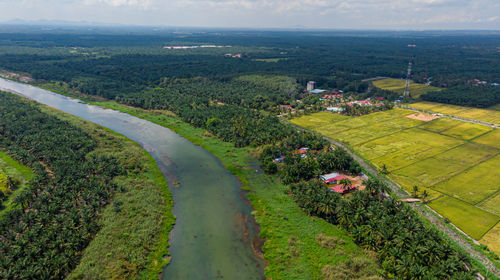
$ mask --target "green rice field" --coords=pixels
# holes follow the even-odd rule
[[[396,79],[384,79],[378,80],[373,82],[373,86],[386,90],[394,91],[403,95],[406,84],[406,80]],[[433,91],[439,91],[443,89],[423,84],[416,83],[411,80],[409,90],[411,97],[416,98],[420,97],[420,95]]]
[[[345,143],[376,167],[381,168],[384,164],[390,172],[388,176],[410,193],[414,186],[419,186],[420,193],[425,190],[428,194],[429,206],[452,221],[456,226],[473,238],[491,246],[500,254],[500,246],[491,240],[500,239],[500,230],[491,231],[500,220],[500,130],[482,125],[444,118],[435,119],[429,122],[407,118],[415,112],[401,109],[394,109],[357,117],[349,117],[327,112],[318,113],[293,119],[292,123],[318,132],[328,137]],[[465,107],[448,105],[446,113],[463,111]],[[426,106],[435,105],[422,102]]]

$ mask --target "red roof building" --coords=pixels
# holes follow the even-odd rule
[[[329,187],[330,190],[341,194],[351,191],[357,188],[353,186],[351,186],[346,189],[344,187],[342,184],[340,184],[333,186]]]
[[[338,175],[338,176],[331,178],[329,178],[325,180],[323,180],[324,183],[331,184],[338,184],[341,180],[348,179],[348,178],[343,175]]]

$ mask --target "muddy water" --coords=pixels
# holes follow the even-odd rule
[[[0,89],[22,95],[38,102],[98,124],[113,130],[137,142],[153,156],[161,170],[167,178],[174,198],[174,213],[177,218],[175,227],[171,233],[170,250],[172,261],[164,270],[163,279],[264,279],[263,270],[265,263],[253,253],[252,242],[256,236],[256,228],[251,214],[251,210],[240,190],[240,185],[236,178],[225,169],[217,158],[202,148],[193,144],[169,129],[141,119],[120,112],[82,103],[78,100],[70,98],[32,86],[0,78]]]

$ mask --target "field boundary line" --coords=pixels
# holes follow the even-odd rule
[[[456,116],[446,114],[433,111],[423,110],[403,105],[399,105],[398,108],[400,108],[410,110],[417,112],[421,112],[425,113],[430,112],[434,114],[438,114],[439,116],[460,121],[478,124],[491,127],[494,128],[500,128],[500,124],[483,121],[467,118]],[[466,110],[468,109],[463,109]]]
[[[446,226],[442,220],[441,220],[433,214],[428,213],[417,204],[409,204],[409,206],[416,210],[419,213],[423,213],[419,215],[426,219],[435,226],[452,241],[454,242],[472,257],[485,266],[486,270],[500,277],[500,270],[484,255],[470,244],[470,242],[477,242],[466,234],[462,236],[454,230]],[[346,150],[366,171],[371,173],[376,177],[386,182],[389,186],[399,198],[408,197],[410,194],[390,178],[381,175],[361,157],[355,154],[347,145],[318,133],[323,136],[323,138],[333,144]],[[309,131],[317,134],[317,132],[298,126],[285,119],[281,120],[300,130],[305,131]],[[456,228],[456,227],[453,223],[453,227]],[[459,230],[457,231],[461,232],[463,231]]]
[[[477,207],[479,207],[479,203],[480,204],[482,204],[490,200],[497,195],[500,194],[500,188],[496,191],[490,196],[478,202],[476,205],[478,205]]]

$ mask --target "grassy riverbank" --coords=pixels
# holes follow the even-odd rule
[[[153,158],[136,143],[123,136],[97,125],[43,105],[36,104],[43,112],[69,122],[74,126],[78,127],[93,137],[97,143],[97,147],[92,153],[115,157],[120,165],[127,171],[125,175],[115,177],[112,183],[116,184],[117,188],[110,203],[105,207],[100,215],[99,222],[100,230],[84,250],[79,264],[67,278],[74,279],[123,279],[128,278],[157,279],[164,266],[168,264],[169,259],[164,257],[168,252],[168,235],[173,226],[175,218],[172,213],[173,202],[164,177]]]
[[[257,162],[252,156],[255,150],[251,148],[235,148],[232,143],[223,142],[207,133],[202,129],[195,128],[183,122],[171,113],[162,111],[150,111],[122,105],[112,102],[92,102],[98,105],[133,115],[170,128],[194,143],[203,147],[220,159],[227,169],[237,176],[245,189],[250,191],[247,196],[251,200],[254,210],[253,214],[261,229],[261,237],[266,240],[263,249],[264,257],[268,263],[266,270],[266,277],[274,279],[319,279],[323,277],[329,279],[329,269],[341,267],[347,263],[357,266],[361,264],[364,270],[374,273],[377,269],[375,261],[369,258],[363,250],[357,246],[343,230],[320,219],[308,216],[299,208],[287,193],[287,187],[282,184],[273,176],[266,175],[256,170]]]

